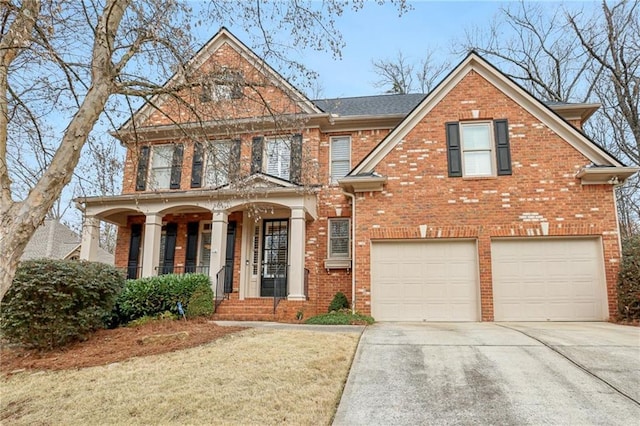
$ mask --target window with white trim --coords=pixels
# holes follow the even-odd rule
[[[342,178],[348,174],[351,168],[350,158],[351,156],[351,138],[348,136],[342,136],[338,137],[332,137],[330,141],[330,169],[331,183],[336,183],[338,179]]]
[[[264,162],[263,169],[268,174],[288,181],[290,177],[291,153],[290,138],[273,138],[265,140]]]
[[[463,176],[495,176],[494,148],[492,127],[490,122],[460,123],[460,129],[462,156]]]
[[[169,189],[171,184],[171,178],[174,150],[174,144],[169,144],[167,145],[155,145],[151,147],[151,165],[149,177],[149,185],[150,189],[158,190],[159,189]]]
[[[350,258],[350,218],[333,218],[328,220],[329,230],[329,240],[328,257],[329,259],[344,258]]]
[[[216,141],[207,144],[205,158],[206,156],[205,175],[205,186],[210,187],[219,187],[229,183],[229,173],[231,165],[231,160],[232,141]]]

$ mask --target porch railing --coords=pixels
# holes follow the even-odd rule
[[[131,263],[126,269],[126,273],[127,279],[134,279],[141,278],[142,274],[142,266],[138,266],[137,263]]]
[[[286,299],[288,294],[288,271],[289,267],[285,264],[278,264],[274,279],[273,299],[273,312],[275,315],[277,307],[281,300]]]
[[[155,268],[156,275],[177,274],[200,273],[207,275],[209,275],[209,266],[198,266],[194,265],[180,266],[174,266],[166,265],[164,266],[159,266]]]
[[[226,297],[225,290],[225,280],[227,268],[228,267],[224,266],[216,273],[216,283],[215,287],[214,302],[215,310],[216,312],[219,306]]]

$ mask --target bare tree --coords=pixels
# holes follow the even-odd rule
[[[442,76],[448,69],[450,65],[447,61],[438,62],[434,56],[434,50],[428,50],[417,65],[412,62],[404,55],[402,51],[398,51],[395,58],[391,59],[378,59],[372,61],[373,71],[378,75],[379,80],[374,83],[374,87],[382,88],[386,88],[386,93],[394,94],[421,93],[427,93],[433,88]]]
[[[467,32],[465,41],[461,44],[463,51],[475,50],[497,64],[504,72],[542,100],[561,102],[597,102],[603,106],[587,124],[586,129],[598,143],[627,163],[640,165],[640,7],[636,1],[620,0],[614,3],[603,1],[599,9],[588,15],[581,9],[570,8],[566,5],[551,12],[542,5],[522,2],[502,9],[489,30],[477,29]],[[634,176],[622,187],[617,189],[620,222],[623,235],[638,231],[640,220],[640,195],[638,177]]]
[[[414,65],[410,63],[400,50],[394,59],[383,59],[371,61],[375,73],[381,78],[374,83],[374,87],[383,88],[389,87],[385,93],[402,94],[411,93],[413,86],[413,79]]]
[[[545,4],[520,1],[515,4],[510,4],[500,10],[488,28],[471,28],[465,32],[465,39],[457,44],[456,54],[473,50],[495,62],[506,75],[520,83],[538,98],[546,101],[569,102],[583,102],[591,98],[595,77],[590,75],[592,60],[576,41],[562,9],[555,9],[551,14]]]
[[[112,138],[103,138],[99,140],[90,135],[85,146],[86,154],[81,160],[74,175],[74,195],[78,197],[85,197],[94,195],[105,196],[120,194],[123,171],[122,153],[116,140]],[[107,222],[101,222],[100,235],[100,246],[110,253],[114,253],[117,235],[117,226]]]
[[[212,0],[203,13],[193,13],[189,1],[169,0],[4,0],[0,7],[0,251],[0,301],[10,287],[19,260],[28,241],[71,179],[87,139],[101,117],[113,123],[129,117],[141,102],[151,102],[157,94],[171,96],[190,88],[202,86],[202,81],[195,78],[188,62],[194,51],[190,30],[196,25],[239,25],[254,35],[252,44],[263,57],[293,81],[303,82],[313,75],[287,55],[289,47],[324,49],[339,55],[343,42],[335,26],[335,18],[349,5],[340,0],[317,2],[309,0],[291,0],[283,2]],[[41,146],[46,162],[39,163],[29,186],[19,191],[14,183],[20,181],[12,171],[13,161],[41,161],[22,157],[15,150],[25,137],[32,146]],[[171,86],[162,85],[175,73],[180,76]],[[405,8],[404,0],[396,0],[400,12]],[[356,9],[362,6],[361,0],[350,5]]]
[[[601,69],[602,80],[594,83],[597,96],[604,106],[604,114],[612,125],[617,148],[636,164],[640,165],[640,7],[637,1],[622,0],[610,6],[606,1],[602,2],[600,20],[582,19],[581,13],[566,14],[570,26],[585,52],[594,63],[594,67]]]

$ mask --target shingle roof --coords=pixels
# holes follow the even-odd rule
[[[426,94],[390,94],[382,95],[326,99],[313,100],[314,104],[323,111],[341,116],[376,115],[407,114],[421,102],[425,98]]]
[[[25,260],[39,258],[64,259],[73,252],[77,250],[80,244],[80,237],[68,227],[56,220],[45,220],[43,224],[37,229],[27,245],[23,254],[20,260]],[[98,261],[105,263],[114,264],[113,255],[107,252],[103,248],[98,248]]]
[[[419,93],[413,93],[411,94],[392,94],[354,97],[336,98],[314,100],[313,103],[323,111],[341,116],[374,115],[408,114],[428,95]],[[543,101],[549,107],[558,106],[571,105],[570,103],[554,101]]]

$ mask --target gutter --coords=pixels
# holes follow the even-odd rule
[[[355,314],[356,294],[356,231],[356,199],[355,195],[347,192],[343,190],[342,193],[347,197],[351,198],[352,221],[351,226],[351,253],[352,263],[351,267],[352,275],[352,303],[351,301],[352,309],[352,314]]]

